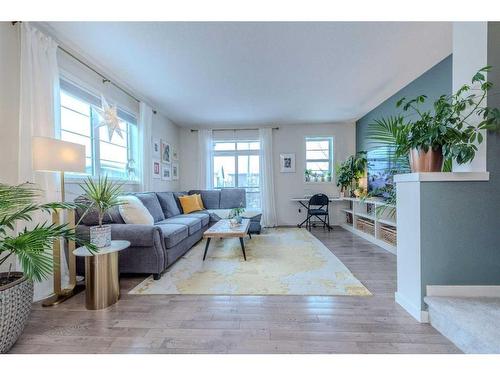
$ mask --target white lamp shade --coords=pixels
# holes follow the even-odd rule
[[[85,146],[83,145],[51,138],[43,137],[32,137],[33,170],[38,171],[78,172],[82,173],[86,171],[85,166]]]

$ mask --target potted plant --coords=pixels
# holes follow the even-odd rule
[[[329,171],[325,173],[326,180],[327,182],[331,182],[332,176],[331,172]]]
[[[96,210],[98,218],[98,225],[90,228],[90,243],[99,248],[107,247],[111,245],[111,225],[103,225],[104,217],[112,207],[118,206],[123,203],[119,198],[122,193],[121,186],[123,185],[110,181],[107,176],[103,177],[103,178],[99,176],[96,182],[90,176],[85,180],[84,184],[80,185],[84,193],[84,198],[88,205],[85,212],[82,216],[86,215],[92,210]]]
[[[0,266],[11,259],[11,255],[16,257],[23,272],[10,272],[0,273],[0,353],[6,353],[20,336],[30,315],[33,298],[33,281],[41,281],[47,278],[52,273],[52,255],[51,251],[54,241],[62,239],[75,240],[74,229],[68,227],[67,224],[59,225],[44,223],[33,223],[30,230],[25,225],[34,221],[34,216],[41,213],[52,213],[59,209],[72,209],[76,206],[71,203],[37,203],[40,191],[31,184],[24,184],[16,186],[0,184]],[[24,229],[16,231],[24,223]]]
[[[433,104],[433,110],[423,111],[420,106],[427,101],[427,96],[422,95],[410,100],[403,98],[396,103],[397,108],[402,108],[404,114],[377,120],[369,127],[369,139],[380,146],[387,146],[394,151],[394,157],[409,157],[411,172],[428,172],[451,171],[451,161],[455,161],[459,164],[469,163],[474,159],[478,144],[483,142],[483,131],[492,130],[498,130],[500,126],[500,111],[496,108],[490,108],[483,105],[487,95],[493,84],[487,81],[484,74],[492,68],[488,66],[479,70],[472,78],[472,86],[477,84],[478,88],[473,88],[469,85],[463,85],[456,93],[449,95],[441,95]],[[480,120],[476,125],[469,122],[472,116],[477,116]],[[443,169],[443,159],[448,162]]]
[[[350,190],[350,195],[352,196],[358,185],[359,179],[364,176],[368,164],[366,155],[366,151],[359,151],[356,155],[352,155],[343,162],[336,166],[337,178],[337,186],[341,188],[341,192],[344,193],[348,190]]]
[[[229,215],[229,217],[231,224],[235,225],[243,223],[242,222],[242,217],[241,215],[245,212],[245,208],[243,207],[243,203],[240,203],[240,207],[234,208],[231,211]]]
[[[312,171],[309,169],[305,169],[304,176],[305,174],[305,180],[306,182],[310,182],[312,174]]]

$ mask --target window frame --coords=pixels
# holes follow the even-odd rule
[[[223,189],[227,187],[219,187],[215,186],[214,159],[218,156],[233,156],[235,165],[235,184],[234,188],[251,189],[257,189],[257,191],[250,191],[251,194],[259,194],[259,198],[260,208],[262,207],[261,188],[260,180],[261,176],[260,154],[261,150],[260,146],[260,141],[253,139],[248,140],[246,139],[240,139],[236,140],[213,140],[212,145],[212,158],[211,162],[212,178],[213,189]],[[259,156],[259,186],[239,186],[238,160],[238,156]],[[247,149],[249,150],[238,150],[237,144],[246,142],[255,142],[259,143],[259,149],[255,150]],[[234,150],[215,150],[216,144],[218,143],[235,143],[235,147]],[[249,194],[247,191],[246,194]]]
[[[92,174],[67,174],[66,181],[80,184],[82,180],[89,177],[96,179],[101,174],[100,141],[114,145],[114,143],[100,138],[99,129],[94,126],[95,117],[95,108],[101,108],[101,99],[96,95],[80,85],[69,79],[61,76],[60,79],[60,91],[73,98],[89,105],[90,138],[91,152]],[[127,146],[127,162],[130,160],[134,152],[133,148],[138,147],[139,135],[139,128],[137,122],[138,115],[124,109],[120,105],[116,105],[117,109],[118,118],[126,124]],[[132,179],[127,176],[126,178],[110,177],[110,180],[119,182],[125,185],[136,185],[141,184],[141,165],[139,165],[139,160],[135,160],[139,158],[139,150],[137,150],[137,158],[134,158],[136,165],[136,179]],[[85,135],[64,129],[61,118],[60,130],[56,136],[61,140],[63,131],[77,135],[89,138]],[[137,140],[135,140],[136,146],[134,142],[132,135],[132,126],[137,126]],[[81,113],[63,105],[61,100],[60,107],[60,112],[63,107],[68,110],[81,114]],[[115,146],[124,147],[119,145]]]
[[[330,173],[330,180],[320,181],[307,181],[304,174],[304,183],[330,183],[334,181],[334,136],[306,136],[304,139],[305,154],[304,152],[305,170],[309,162],[316,162],[323,163],[328,162],[328,170],[324,174],[328,172]],[[309,142],[317,142],[320,141],[328,141],[329,146],[329,155],[328,159],[323,158],[319,159],[308,159],[307,156],[308,151],[307,144]],[[323,151],[318,149],[308,150],[311,151]],[[318,172],[316,169],[314,172]]]

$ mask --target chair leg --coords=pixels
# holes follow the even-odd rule
[[[330,233],[331,229],[329,217],[329,213],[327,216],[328,230]]]

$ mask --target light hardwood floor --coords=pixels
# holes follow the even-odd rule
[[[117,304],[103,311],[87,311],[84,306],[84,292],[59,306],[48,308],[35,305],[29,322],[22,336],[12,349],[11,353],[459,353],[458,349],[429,325],[416,322],[394,300],[396,281],[396,258],[391,254],[338,227],[331,232],[313,228],[313,233],[330,249],[374,295],[370,297],[330,296],[205,296],[173,295],[128,295],[127,292],[145,278],[121,278],[122,298]]]

